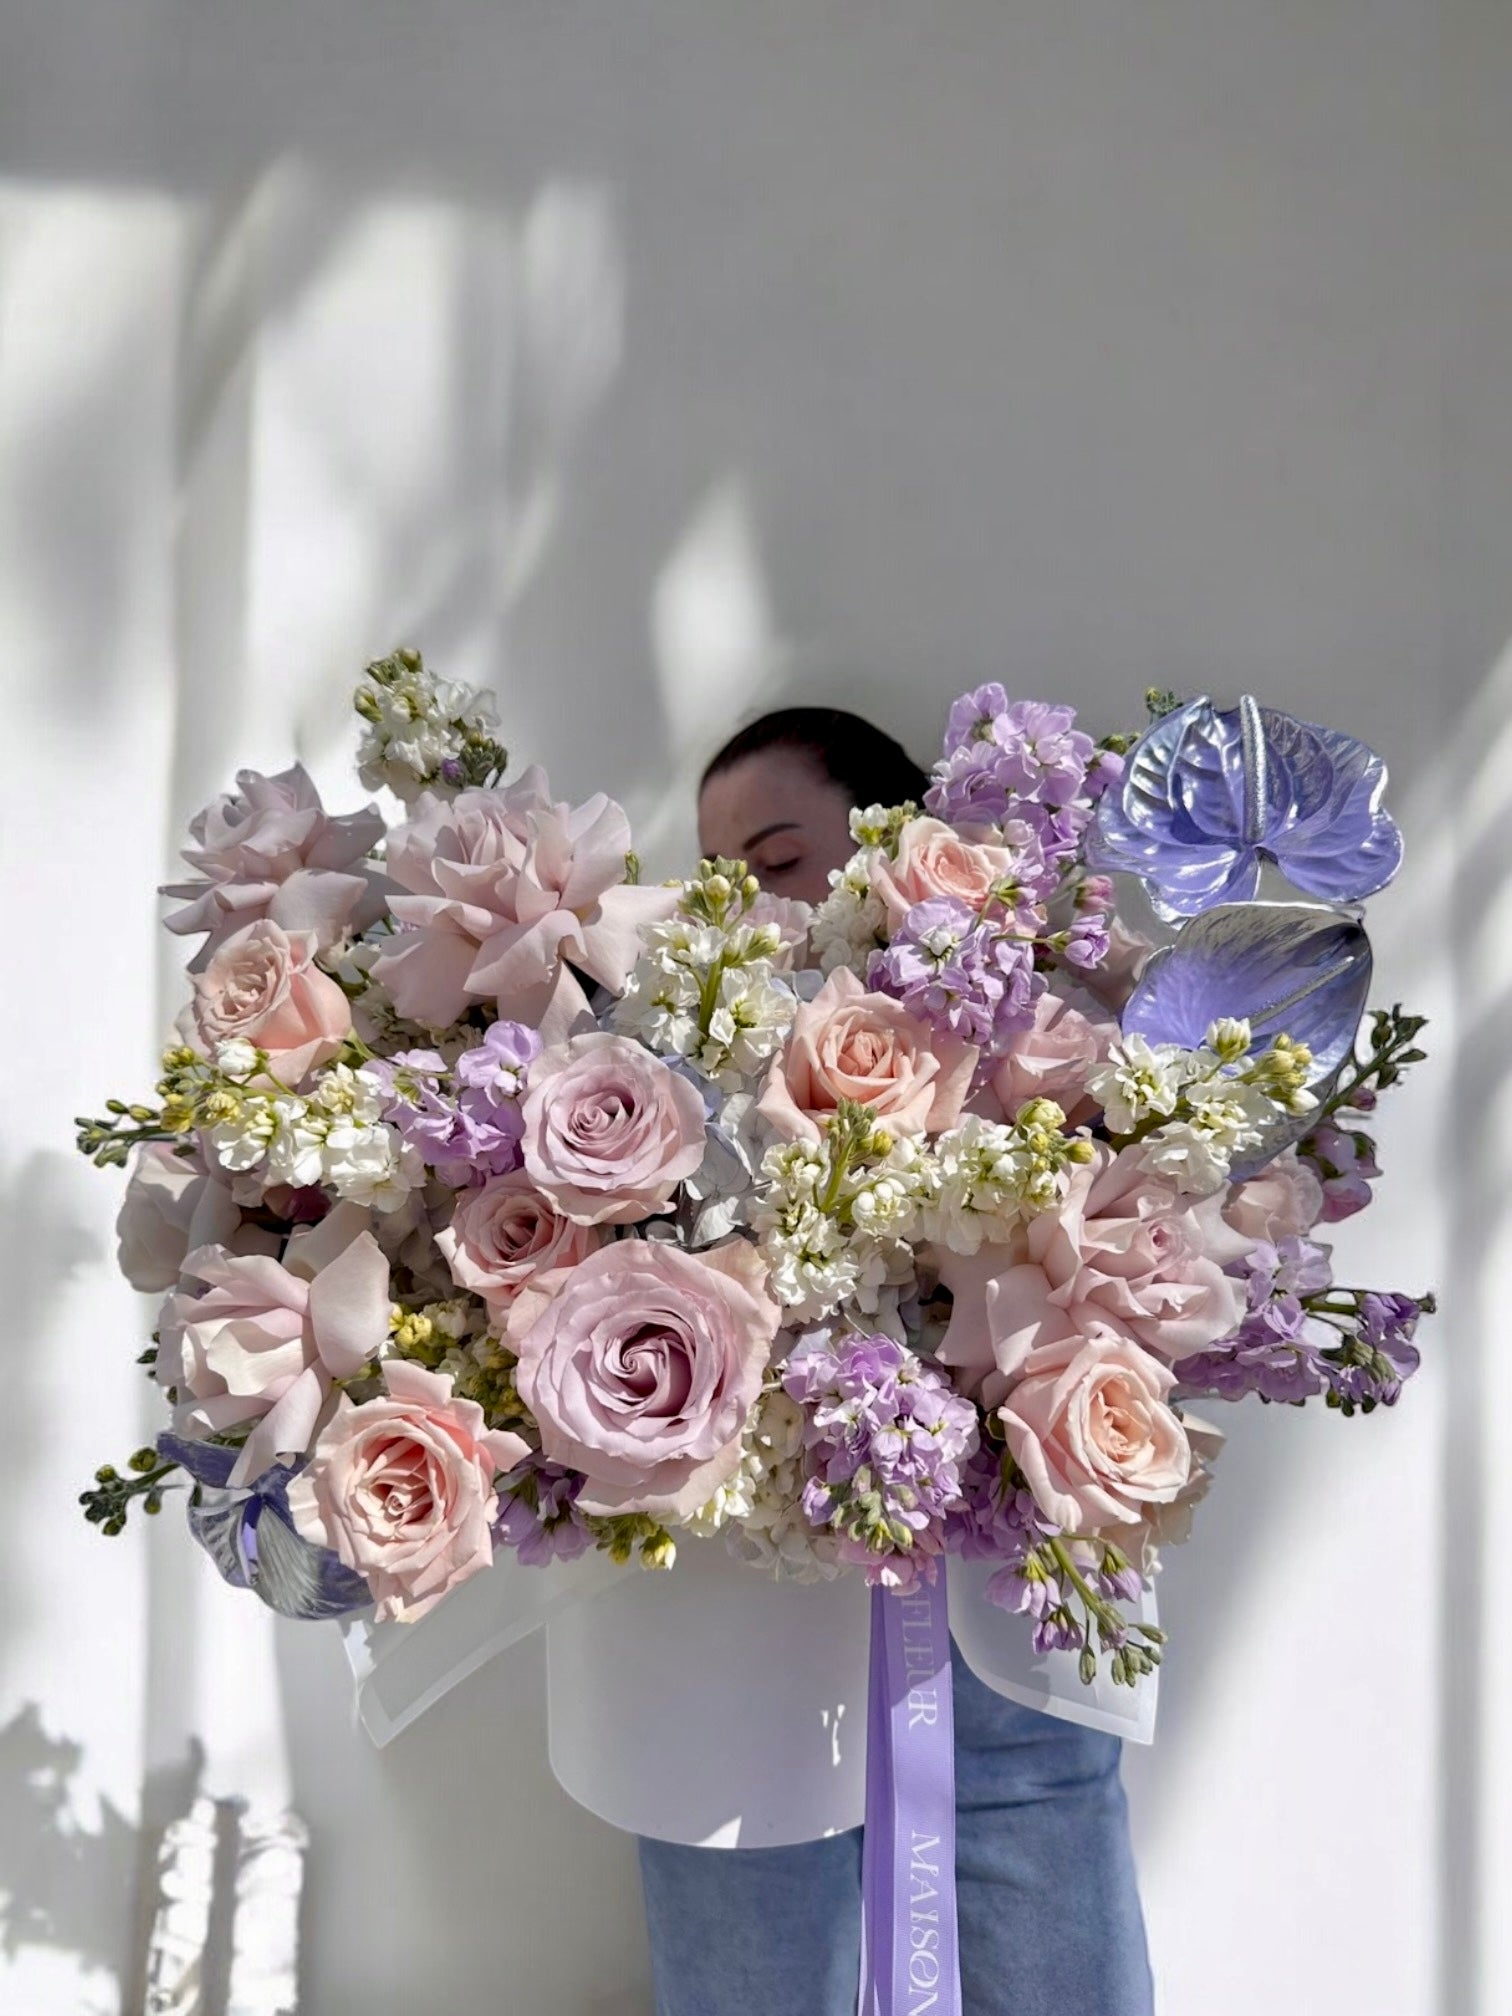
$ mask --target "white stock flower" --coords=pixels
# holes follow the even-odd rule
[[[740,1465],[734,1475],[688,1523],[691,1530],[706,1537],[721,1531],[731,1552],[747,1563],[779,1576],[805,1581],[831,1578],[840,1571],[834,1534],[814,1529],[802,1509],[804,1416],[800,1407],[777,1385],[766,1387],[752,1412],[743,1440]]]
[[[273,1101],[264,1095],[248,1094],[238,1099],[238,1112],[206,1129],[205,1137],[221,1167],[232,1173],[242,1174],[257,1168],[264,1160],[280,1123]]]
[[[795,1014],[796,1000],[790,983],[774,977],[773,959],[781,950],[781,933],[773,926],[738,923],[727,929],[680,914],[643,931],[644,952],[610,1018],[613,1028],[637,1038],[658,1054],[685,1057],[720,1088],[732,1091],[763,1070],[778,1049]]]
[[[214,1054],[215,1068],[222,1076],[236,1082],[241,1082],[252,1076],[258,1067],[259,1053],[255,1045],[245,1038],[233,1037],[224,1040],[217,1045]]]
[[[1154,1045],[1136,1032],[1112,1047],[1108,1060],[1088,1074],[1088,1092],[1102,1108],[1109,1131],[1116,1135],[1130,1134],[1150,1115],[1172,1115],[1180,1100],[1183,1088],[1204,1069],[1197,1060],[1202,1056],[1170,1045]]]
[[[873,893],[871,871],[874,849],[863,848],[840,870],[831,872],[830,893],[814,912],[810,927],[810,943],[819,967],[826,974],[843,965],[863,976],[871,953],[887,943],[886,910],[880,898]]]
[[[1145,1140],[1140,1150],[1144,1164],[1173,1183],[1178,1192],[1209,1197],[1225,1187],[1229,1181],[1230,1155],[1227,1144],[1187,1122],[1172,1122]]]
[[[324,1145],[324,1180],[341,1198],[385,1212],[395,1210],[406,1201],[411,1191],[425,1182],[425,1168],[417,1149],[403,1142],[395,1130],[381,1122],[365,1124],[343,1114],[330,1122]]]
[[[750,1218],[770,1271],[772,1291],[795,1322],[815,1321],[849,1301],[865,1314],[876,1311],[886,1291],[913,1280],[911,1240],[916,1233],[921,1200],[931,1193],[934,1180],[930,1155],[912,1136],[895,1137],[886,1153],[846,1169],[838,1184],[833,1181],[828,1145],[792,1142],[769,1149],[761,1164],[762,1183]]]

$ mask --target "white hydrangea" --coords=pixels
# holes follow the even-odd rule
[[[690,1530],[704,1538],[722,1532],[730,1550],[745,1562],[781,1577],[803,1581],[833,1578],[841,1569],[833,1533],[814,1529],[802,1509],[804,1416],[800,1407],[775,1383],[762,1393],[747,1423],[738,1470],[687,1523]]]

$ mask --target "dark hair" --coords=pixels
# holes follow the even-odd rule
[[[814,706],[786,708],[765,714],[736,732],[711,759],[700,778],[700,788],[745,759],[772,749],[788,749],[807,757],[825,779],[845,790],[856,807],[878,803],[890,806],[909,800],[921,805],[930,780],[898,742],[864,718],[844,710]]]

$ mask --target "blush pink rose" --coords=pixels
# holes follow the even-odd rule
[[[989,1407],[999,1404],[1033,1352],[1102,1327],[1130,1339],[1155,1357],[1174,1362],[1233,1332],[1245,1313],[1244,1289],[1222,1271],[1255,1243],[1224,1222],[1221,1195],[1195,1200],[1146,1167],[1136,1148],[1118,1153],[1099,1143],[1090,1162],[1073,1169],[1062,1204],[1028,1219],[1008,1242],[984,1246],[971,1257],[937,1250],[938,1274],[955,1299],[940,1358],[961,1372],[963,1386]]]
[[[195,1156],[182,1157],[166,1142],[148,1142],[136,1151],[128,1184],[116,1221],[119,1266],[129,1283],[141,1293],[161,1293],[175,1286],[189,1252],[212,1244],[239,1256],[277,1252],[278,1234],[244,1221],[229,1188]]]
[[[283,1263],[266,1255],[239,1256],[213,1245],[188,1255],[184,1277],[200,1284],[198,1293],[185,1288],[167,1297],[160,1316],[155,1378],[175,1395],[179,1432],[200,1437],[255,1423],[229,1479],[236,1486],[253,1479],[280,1455],[298,1455],[309,1445],[334,1380],[353,1376],[387,1341],[390,1307],[388,1262],[354,1206],[342,1206],[318,1227],[290,1239]]]
[[[482,1297],[496,1317],[503,1313],[527,1281],[541,1273],[575,1265],[603,1242],[605,1235],[593,1226],[579,1224],[559,1213],[523,1171],[514,1171],[460,1194],[450,1226],[436,1235],[436,1243],[445,1256],[456,1283]]]
[[[428,1028],[444,1028],[474,1002],[495,1002],[500,1017],[540,1027],[549,1042],[566,1035],[588,1003],[573,966],[619,994],[640,952],[639,927],[673,913],[677,890],[627,885],[625,858],[632,841],[624,809],[601,794],[576,807],[552,801],[545,772],[533,767],[509,788],[463,790],[451,802],[428,793],[419,798],[413,819],[389,835],[387,869],[402,891],[389,905],[403,928],[373,966],[401,1014]]]
[[[340,986],[314,964],[315,936],[309,933],[288,934],[277,924],[264,920],[248,925],[222,942],[203,971],[194,977],[193,1025],[206,1054],[213,1054],[218,1043],[238,1036],[268,1052],[270,1069],[284,1084],[294,1087],[316,1067],[335,1056],[352,1028],[349,1001]]]
[[[584,1225],[633,1223],[666,1209],[678,1185],[698,1168],[705,1154],[706,1128],[703,1100],[692,1084],[632,1039],[594,1031],[544,1051],[530,1066],[527,1092],[521,1106],[523,1167],[534,1185],[562,1215]]]
[[[219,796],[193,818],[184,859],[202,879],[162,887],[160,893],[183,900],[186,906],[163,920],[177,934],[208,933],[189,970],[199,972],[222,941],[249,923],[266,918],[288,931],[312,932],[322,950],[350,930],[360,930],[383,914],[386,883],[367,860],[383,836],[384,822],[376,806],[336,818],[327,814],[309,774],[298,764],[271,777],[249,769],[236,774],[237,791]]]
[[[1187,1486],[1193,1459],[1182,1421],[1166,1402],[1174,1381],[1171,1371],[1125,1336],[1095,1328],[1086,1336],[1073,1336],[1030,1357],[1019,1380],[997,1411],[1008,1446],[1041,1512],[1065,1530],[1087,1532],[1140,1521],[1150,1505],[1172,1503]]]
[[[1087,1077],[1094,1066],[1106,1060],[1120,1033],[1117,1023],[1090,994],[1078,989],[1065,994],[1047,990],[1036,997],[1033,1023],[1013,1036],[1011,1047],[994,1071],[989,1084],[1006,1118],[1011,1120],[1025,1102],[1046,1097],[1061,1105],[1071,1125],[1079,1125],[1093,1116],[1098,1107],[1086,1092]]]
[[[525,1284],[509,1312],[508,1335],[518,1355],[517,1387],[539,1426],[543,1451],[550,1459],[582,1472],[587,1480],[577,1503],[590,1514],[642,1511],[659,1518],[684,1518],[705,1503],[738,1466],[744,1425],[760,1388],[779,1322],[778,1306],[767,1291],[765,1267],[752,1246],[738,1237],[694,1254],[664,1242],[631,1238],[605,1246],[572,1269]]]
[[[882,848],[874,849],[871,867],[871,889],[884,905],[889,929],[895,932],[912,906],[935,897],[953,897],[978,910],[998,883],[1015,878],[1021,866],[1020,856],[995,841],[991,829],[957,828],[929,816],[907,821],[899,831],[896,859],[890,861]]]
[[[835,970],[811,1002],[799,1004],[788,1040],[770,1068],[757,1106],[760,1113],[783,1138],[817,1141],[842,1098],[871,1108],[878,1120],[904,1133],[933,1132],[953,1125],[960,1115],[979,1055],[977,1048],[928,1026],[891,997],[867,991],[854,973],[843,968]]]
[[[375,1597],[377,1621],[415,1621],[467,1578],[491,1564],[496,1474],[512,1469],[530,1452],[518,1434],[487,1430],[481,1406],[454,1396],[450,1378],[402,1359],[384,1364],[386,1394],[356,1406],[344,1393],[313,1447],[309,1465],[288,1487],[288,1503],[296,1528],[304,1538],[334,1551],[343,1563],[366,1580]]]
[[[1306,1236],[1322,1217],[1325,1203],[1323,1187],[1314,1170],[1300,1160],[1295,1149],[1287,1149],[1255,1176],[1230,1187],[1222,1211],[1227,1224],[1249,1238],[1273,1243],[1286,1236]]]

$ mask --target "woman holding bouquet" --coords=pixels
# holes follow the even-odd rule
[[[984,1685],[953,1647],[959,1927],[963,2003],[970,2016],[1147,2016],[1152,1989],[1120,1777],[1120,1739],[1016,1704]],[[854,2016],[861,1931],[861,1828],[791,1845],[723,1850],[642,1837],[640,1852],[659,2016]],[[710,762],[699,793],[700,840],[704,853],[744,859],[770,896],[819,903],[853,850],[851,809],[922,800],[928,781],[896,742],[856,715],[805,707],[767,715],[738,732]]]

